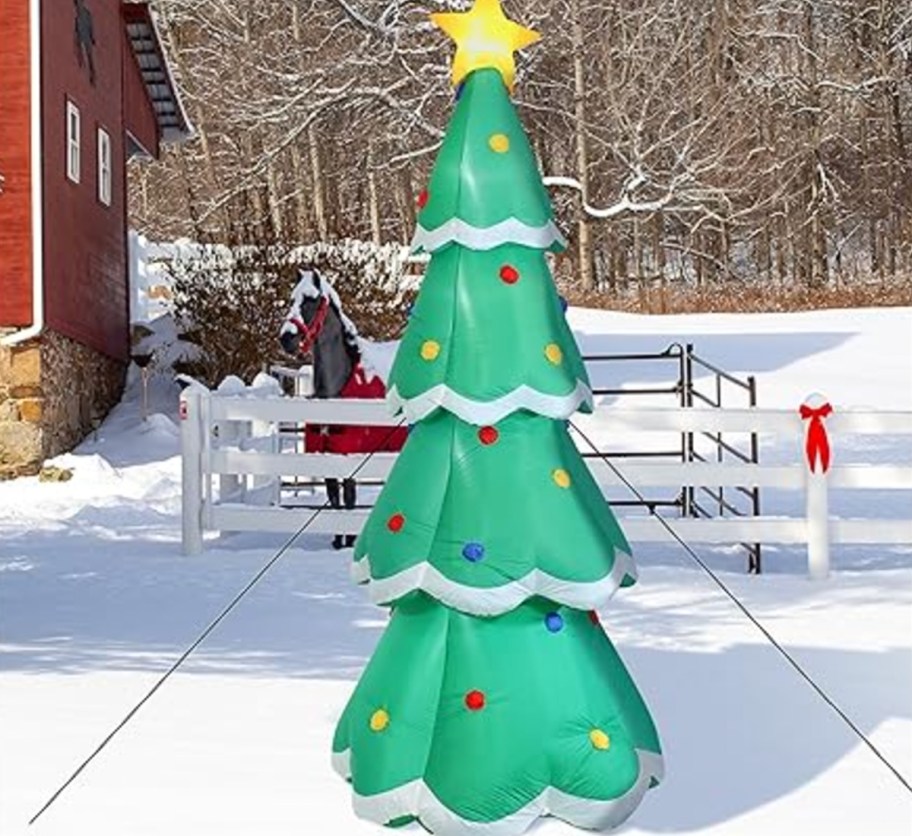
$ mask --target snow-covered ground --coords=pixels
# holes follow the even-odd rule
[[[0,485],[0,834],[14,834],[268,558],[282,539],[265,535],[225,535],[198,559],[179,556],[180,481],[175,391],[161,378],[153,384],[153,417],[140,422],[137,380],[94,439],[55,462],[75,469],[73,481],[49,485],[30,478]],[[29,832],[105,836],[241,834],[356,836],[380,831],[351,814],[347,787],[329,768],[330,738],[337,718],[386,621],[349,580],[347,554],[328,551],[328,537],[306,535]],[[677,547],[640,547],[641,580],[601,614],[652,709],[666,749],[668,779],[648,797],[623,832],[758,836],[820,833],[907,836],[912,830],[912,798]],[[739,551],[699,548],[728,584],[908,778],[912,781],[912,553],[904,547],[835,548],[833,578],[818,584],[805,579],[801,549],[766,549],[767,575],[747,577]],[[795,406],[811,391],[822,391],[837,405],[912,410],[912,309],[770,315],[643,317],[574,309],[570,318],[587,353],[648,351],[691,340],[701,355],[734,372],[757,374],[761,406]],[[911,461],[909,437],[851,440],[837,451],[842,460]],[[910,516],[908,495],[885,491],[835,498],[834,503],[882,516]],[[596,372],[596,382],[655,383],[670,372],[644,365]],[[765,506],[795,512],[798,496],[764,496]],[[545,822],[535,832],[554,836],[575,832],[557,822]],[[773,442],[764,442],[764,458],[785,455]],[[375,361],[382,366],[390,352],[379,350]]]

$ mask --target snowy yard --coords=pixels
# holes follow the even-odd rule
[[[281,536],[225,534],[199,559],[180,556],[180,471],[176,392],[160,378],[153,387],[154,416],[140,422],[136,379],[97,437],[56,463],[76,468],[73,481],[52,485],[28,478],[0,486],[0,834],[14,834],[280,545]],[[33,834],[140,836],[147,834],[345,836],[381,832],[350,813],[349,791],[328,766],[333,726],[387,619],[348,578],[348,552],[331,552],[328,536],[306,535],[29,832]],[[758,836],[820,833],[907,836],[912,830],[912,797],[674,544],[639,547],[640,583],[620,593],[600,615],[652,710],[665,748],[667,779],[646,799],[623,832]],[[835,547],[833,578],[817,584],[806,579],[802,549],[766,548],[764,576],[748,578],[742,551],[697,548],[736,593],[908,779],[912,781],[912,549],[893,547]],[[643,317],[574,309],[570,318],[586,353],[652,351],[675,341],[696,343],[697,352],[732,372],[757,374],[761,407],[796,407],[812,391],[824,392],[835,405],[912,410],[912,309],[893,309],[770,315]],[[834,496],[833,514],[909,517],[909,494],[867,491]],[[836,449],[840,461],[912,462],[908,438],[867,438]],[[799,496],[773,493],[763,501],[776,513],[797,512]],[[577,831],[548,821],[533,832],[553,836]],[[767,461],[789,452],[765,441],[760,454]],[[651,382],[646,370],[628,384]]]

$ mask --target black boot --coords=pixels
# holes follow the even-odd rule
[[[355,508],[356,504],[356,484],[354,479],[345,479],[343,482],[343,499],[344,505],[347,510],[351,510]],[[345,548],[353,548],[357,537],[356,535],[345,535]]]
[[[333,509],[340,509],[342,504],[341,502],[340,485],[339,480],[334,478],[327,478],[325,482],[329,507]],[[336,534],[333,539],[332,544],[333,549],[338,550],[344,548],[344,539],[342,534]]]

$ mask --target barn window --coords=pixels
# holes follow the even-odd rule
[[[74,183],[80,183],[80,111],[74,103],[67,101],[66,109],[67,139],[67,177]]]
[[[100,202],[106,206],[110,206],[111,202],[112,186],[111,152],[110,136],[104,129],[99,127],[97,133],[97,144],[98,198]]]

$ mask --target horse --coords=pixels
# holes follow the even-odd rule
[[[380,377],[364,370],[357,328],[344,313],[338,295],[330,282],[314,268],[299,270],[298,282],[292,292],[291,308],[280,330],[279,341],[285,353],[300,359],[310,352],[313,359],[314,398],[383,398],[386,394],[386,386]],[[405,428],[326,425],[305,425],[305,452],[344,454],[400,451],[408,434]],[[328,501],[333,509],[354,509],[357,499],[355,479],[340,480],[328,477],[325,481]],[[355,536],[336,534],[333,540],[335,550],[354,546]]]

